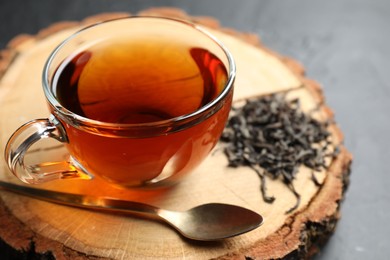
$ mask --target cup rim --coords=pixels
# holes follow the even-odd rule
[[[140,129],[157,128],[162,127],[164,128],[178,124],[180,125],[190,123],[194,121],[199,122],[199,118],[203,118],[204,113],[208,117],[212,115],[222,107],[217,105],[224,102],[223,101],[229,94],[233,88],[233,84],[236,76],[236,65],[233,56],[223,43],[206,29],[201,26],[189,21],[172,18],[156,16],[140,16],[133,16],[111,19],[89,25],[75,32],[60,43],[50,54],[44,66],[42,77],[43,87],[45,97],[53,108],[56,115],[68,120],[77,126],[96,127],[102,129],[115,129],[119,130]],[[229,68],[227,68],[228,76],[227,80],[223,89],[219,95],[210,102],[193,112],[168,119],[144,123],[112,123],[91,119],[77,114],[62,106],[52,93],[49,81],[49,69],[56,55],[67,43],[80,34],[85,31],[106,23],[123,20],[128,20],[131,19],[160,19],[169,21],[178,22],[195,29],[207,37],[217,45],[223,52],[227,59]]]

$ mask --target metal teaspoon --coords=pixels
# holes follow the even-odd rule
[[[0,187],[6,190],[18,193],[27,196],[42,200],[81,208],[92,209],[102,211],[118,212],[162,220],[178,231],[183,236],[192,240],[207,241],[219,240],[239,235],[252,230],[260,226],[263,222],[263,217],[255,212],[245,208],[229,204],[215,203],[203,204],[185,211],[172,211],[141,203],[87,195],[82,195],[53,191],[46,190],[13,184],[8,182],[0,181]]]

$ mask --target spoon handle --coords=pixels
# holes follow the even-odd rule
[[[153,206],[138,202],[128,201],[109,198],[95,196],[74,194],[29,187],[10,183],[8,182],[0,181],[0,188],[26,196],[42,200],[75,207],[105,211],[116,212],[140,215],[151,217],[158,217],[159,209]]]

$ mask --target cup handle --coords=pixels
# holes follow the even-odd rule
[[[64,128],[60,122],[53,116],[48,119],[38,119],[30,121],[23,125],[13,133],[8,142],[5,149],[5,158],[9,168],[14,175],[22,181],[26,183],[33,184],[41,183],[57,179],[79,178],[84,179],[91,179],[91,176],[81,170],[82,166],[76,168],[75,164],[70,161],[52,162],[45,162],[34,165],[25,165],[24,160],[25,154],[32,145],[42,139],[49,138],[53,138],[63,143],[67,143],[68,139]]]

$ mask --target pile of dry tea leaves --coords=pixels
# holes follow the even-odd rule
[[[310,113],[304,113],[301,109],[299,99],[286,100],[286,94],[273,94],[253,99],[247,100],[244,106],[237,108],[233,108],[232,115],[229,120],[220,141],[227,143],[224,151],[227,156],[230,167],[249,166],[258,174],[261,180],[261,190],[264,201],[270,203],[274,201],[275,197],[266,195],[266,183],[265,175],[269,176],[274,179],[281,179],[293,193],[297,199],[296,204],[285,213],[293,212],[300,204],[300,194],[294,189],[293,181],[298,171],[299,167],[303,165],[313,170],[312,179],[316,185],[320,185],[314,175],[314,171],[320,171],[327,168],[326,158],[335,156],[339,150],[331,144],[331,135],[328,129],[330,122],[321,122],[313,118]]]

